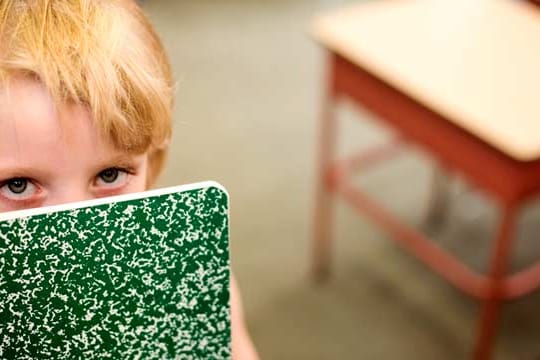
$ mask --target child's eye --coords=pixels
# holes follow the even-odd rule
[[[117,168],[109,168],[100,172],[97,177],[96,182],[98,186],[104,186],[106,187],[117,186],[125,182],[129,173],[128,171],[123,169]]]
[[[34,196],[37,192],[37,187],[29,179],[25,178],[13,178],[3,183],[0,188],[0,193],[5,197],[11,200],[26,200]]]

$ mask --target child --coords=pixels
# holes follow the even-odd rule
[[[0,212],[142,191],[152,186],[163,167],[171,134],[171,111],[173,99],[173,83],[170,66],[160,40],[136,3],[130,0],[0,0]],[[235,359],[257,359],[243,323],[239,294],[233,278],[231,292],[233,354]]]

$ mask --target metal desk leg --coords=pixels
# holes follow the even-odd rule
[[[449,190],[450,180],[446,171],[436,165],[433,169],[433,177],[430,192],[430,197],[424,222],[427,229],[432,230],[439,229],[446,219],[448,214],[449,202]]]
[[[318,156],[318,175],[316,187],[313,244],[313,274],[316,281],[323,281],[328,277],[330,268],[331,254],[332,216],[333,212],[332,199],[332,185],[330,182],[330,169],[335,145],[337,124],[334,114],[335,100],[335,96],[332,66],[329,64],[329,77],[321,115]]]
[[[506,274],[511,253],[512,246],[515,235],[515,229],[517,214],[517,209],[514,205],[503,209],[502,216],[496,242],[492,255],[489,272],[489,276],[491,283],[482,306],[482,312],[479,325],[479,332],[475,349],[474,358],[478,360],[482,360],[490,358],[496,334],[496,330],[499,318],[502,301],[502,297],[501,290],[504,278]]]

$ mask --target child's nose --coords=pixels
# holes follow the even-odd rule
[[[93,198],[92,194],[91,194],[83,189],[66,189],[53,198],[51,198],[51,205],[56,205],[66,203],[82,201],[89,200]]]

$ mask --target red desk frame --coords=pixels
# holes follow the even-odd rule
[[[433,270],[465,293],[482,301],[482,307],[474,353],[474,359],[489,359],[494,341],[502,301],[520,297],[536,289],[540,284],[540,263],[512,275],[507,274],[507,268],[513,244],[516,222],[520,208],[529,200],[540,192],[540,160],[531,162],[520,162],[510,157],[386,83],[366,70],[329,50],[329,57],[327,86],[321,119],[319,151],[319,167],[315,214],[313,257],[314,274],[319,281],[328,275],[331,257],[331,228],[332,194],[339,195],[388,231],[393,239]],[[461,174],[470,182],[493,198],[501,206],[500,222],[490,260],[488,274],[480,274],[474,271],[431,241],[425,236],[400,222],[365,194],[352,186],[348,181],[349,172],[355,168],[367,166],[390,155],[402,141],[409,142],[421,147],[447,169]],[[397,131],[401,138],[391,146],[373,150],[343,160],[334,160],[333,152],[337,134],[333,108],[336,101],[343,97],[350,99],[376,114],[384,123]]]

